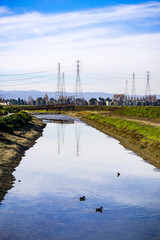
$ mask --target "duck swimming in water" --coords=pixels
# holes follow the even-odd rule
[[[86,197],[84,196],[82,197],[80,197],[80,201],[85,201],[86,199]]]
[[[96,208],[96,212],[98,212],[102,213],[103,211],[103,207],[99,207],[101,208]]]
[[[119,171],[118,173],[117,171],[117,177],[121,176],[120,175]]]

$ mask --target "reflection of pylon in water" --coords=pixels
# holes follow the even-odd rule
[[[58,154],[60,154],[60,126],[61,125],[57,124],[57,134],[58,148]]]
[[[80,151],[80,147],[79,149],[80,145],[80,140],[81,130],[81,126],[78,124],[76,124],[75,127],[76,141],[76,148],[77,156],[79,156]]]
[[[61,124],[61,129],[62,135],[61,133],[62,139],[62,144],[64,144],[64,140],[65,128],[65,124]]]
[[[61,141],[62,143],[63,145],[64,143],[64,131],[65,133],[64,129],[65,131],[64,124],[61,124],[57,123],[57,135],[58,149],[58,154],[60,154],[61,148]]]

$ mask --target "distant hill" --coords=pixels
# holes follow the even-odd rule
[[[55,98],[55,92],[45,92],[32,90],[30,91],[6,91],[0,90],[0,98],[7,99],[18,99],[20,97],[21,99],[28,100],[28,96],[32,96],[33,99],[35,99],[39,97],[44,97],[46,93],[47,94],[49,98]],[[96,98],[98,99],[100,97],[105,98],[109,97],[111,99],[114,94],[102,92],[84,92],[83,94],[85,99],[88,100],[91,98]],[[73,93],[69,92],[67,92],[66,95],[69,96],[73,96]]]
[[[55,98],[55,92],[46,92],[33,90],[29,91],[6,91],[0,90],[0,98],[7,99],[12,99],[10,98],[17,99],[20,97],[21,99],[28,100],[28,96],[32,96],[32,97],[34,100],[39,97],[44,97],[46,93],[47,94],[49,98]],[[88,101],[91,98],[97,98],[101,97],[106,99],[107,97],[112,98],[114,94],[114,93],[96,92],[84,92],[83,94],[85,99]],[[67,92],[66,95],[69,96],[73,96],[73,93],[69,92]],[[157,98],[160,99],[160,95],[157,95]]]

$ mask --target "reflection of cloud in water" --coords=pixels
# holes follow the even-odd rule
[[[32,211],[32,205],[34,206],[34,210],[43,206],[43,212],[48,211],[49,207],[55,212],[55,207],[58,218],[61,219],[66,215],[75,220],[78,213],[84,215],[87,222],[95,217],[103,219],[101,222],[103,228],[109,224],[108,218],[113,220],[111,228],[113,227],[114,223],[120,219],[127,221],[141,219],[151,217],[153,222],[154,217],[158,218],[160,214],[160,176],[159,171],[153,171],[153,166],[142,161],[142,158],[132,154],[112,138],[106,138],[105,135],[90,127],[80,122],[76,122],[74,126],[73,124],[48,123],[43,133],[43,137],[39,138],[37,144],[26,152],[26,155],[15,172],[16,181],[14,186],[5,199],[12,202],[31,207],[28,211]],[[104,208],[103,214],[100,216],[95,213],[95,209],[101,206]],[[57,149],[57,142],[58,130],[60,144],[64,143],[58,154]],[[87,199],[83,205],[79,202],[79,197],[85,195]],[[77,159],[75,153],[75,147],[80,153]],[[64,216],[59,217],[62,207]],[[120,172],[120,177],[117,179],[117,172]],[[81,142],[81,147],[77,146]],[[17,179],[21,179],[20,184]],[[75,138],[77,141],[75,145]]]

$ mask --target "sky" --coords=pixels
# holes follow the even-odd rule
[[[61,76],[64,71],[65,90],[73,92],[76,81],[76,70],[77,60],[80,60],[80,76],[83,92],[94,92],[123,93],[132,94],[133,74],[135,72],[135,86],[137,95],[146,93],[147,70],[149,72],[148,77],[150,82],[151,94],[160,94],[160,1],[131,1],[83,0],[79,1],[67,0],[33,0],[0,0],[0,90],[30,90],[53,91],[57,91],[57,81],[58,63],[60,63],[61,69]]]

